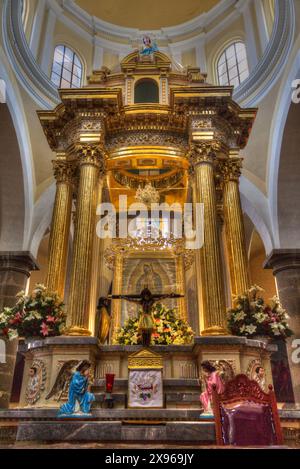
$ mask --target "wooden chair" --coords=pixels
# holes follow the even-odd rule
[[[224,393],[219,396],[214,386],[212,398],[212,405],[214,414],[216,431],[216,440],[218,445],[255,446],[264,446],[283,445],[283,440],[276,400],[272,385],[269,385],[269,393],[264,392],[256,381],[250,380],[245,374],[239,374],[233,379],[227,382]]]

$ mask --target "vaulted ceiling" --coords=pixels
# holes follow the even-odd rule
[[[146,2],[139,0],[103,0],[99,1],[91,0],[76,0],[76,3],[88,13],[110,23],[126,27],[130,27],[145,30],[150,30],[159,29],[163,27],[174,26],[186,22],[203,13],[208,11],[220,2],[220,0],[153,0]]]

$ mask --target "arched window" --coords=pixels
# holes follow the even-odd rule
[[[75,52],[68,47],[60,45],[55,48],[51,77],[51,81],[59,88],[77,88],[81,86],[83,66],[79,58]]]
[[[137,82],[135,86],[134,101],[136,103],[159,103],[159,89],[157,84],[155,80],[149,79],[142,79]]]
[[[219,85],[230,85],[237,86],[244,80],[248,77],[249,73],[246,51],[245,44],[241,42],[235,42],[226,48],[220,57],[217,63],[217,72]]]

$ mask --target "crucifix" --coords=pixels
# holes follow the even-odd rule
[[[157,301],[167,298],[179,298],[184,296],[179,294],[174,293],[166,294],[152,294],[148,288],[144,288],[140,294],[124,295],[109,295],[108,298],[111,299],[121,299],[138,304],[142,307],[142,313],[139,319],[138,331],[142,336],[142,345],[146,347],[150,347],[151,337],[152,333],[155,328],[154,322],[152,316],[152,308]]]

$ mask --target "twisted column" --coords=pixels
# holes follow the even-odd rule
[[[232,294],[236,295],[244,293],[249,287],[249,277],[245,238],[244,226],[239,189],[239,178],[241,173],[242,161],[239,157],[234,157],[227,160],[223,164],[222,169],[224,185],[223,194],[224,212],[224,216],[226,235],[226,239],[228,251]]]
[[[196,258],[196,262],[200,263],[201,276],[200,297],[202,305],[200,309],[200,327],[201,335],[227,335],[226,322],[224,288],[221,255],[220,250],[217,217],[217,211],[216,194],[213,161],[215,157],[215,152],[219,149],[217,144],[213,142],[199,142],[194,147],[190,157],[190,161],[194,167],[195,181],[195,203],[204,203],[204,244]]]
[[[55,291],[63,298],[64,294],[67,260],[68,244],[70,228],[71,213],[74,169],[71,163],[65,160],[53,160],[53,165],[54,175],[56,179],[56,190],[55,201],[53,210],[49,246],[49,260],[46,284],[51,291]]]
[[[89,309],[90,289],[91,271],[96,215],[97,190],[99,178],[103,177],[104,169],[104,154],[99,145],[85,144],[76,146],[75,150],[78,156],[80,170],[76,212],[76,221],[75,225],[73,255],[71,275],[69,303],[70,327],[67,332],[67,335],[84,336],[92,334],[89,328]]]

